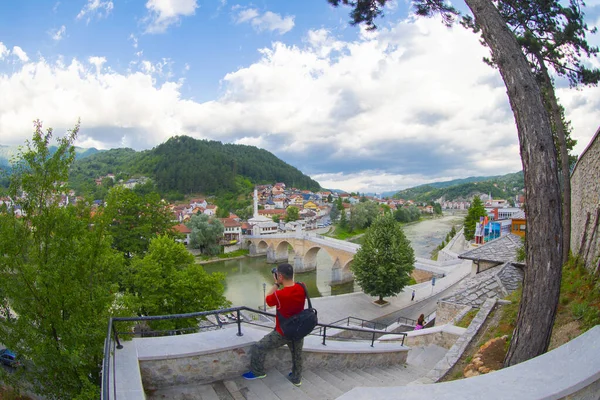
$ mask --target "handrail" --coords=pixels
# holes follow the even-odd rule
[[[342,322],[346,322],[347,326],[349,326],[351,321],[356,321],[360,322],[361,328],[367,327],[367,328],[379,330],[386,330],[389,325],[379,322],[359,318],[357,317],[349,316],[336,321],[329,324],[334,325],[338,324]],[[370,324],[371,326],[367,326]]]
[[[214,327],[222,328],[222,324],[219,318],[219,314],[223,314],[236,313],[237,333],[238,336],[243,336],[241,326],[242,322],[254,325],[260,325],[243,320],[241,311],[247,311],[271,317],[277,317],[274,314],[244,306],[223,309],[181,314],[154,316],[120,317],[113,317],[109,318],[108,328],[104,346],[104,356],[102,370],[102,377],[101,400],[111,400],[110,388],[111,358],[113,358],[110,353],[123,348],[119,340],[119,333],[116,329],[115,322],[128,322],[192,318],[205,317],[211,315],[217,315],[217,325],[205,326],[207,327],[198,326],[198,330]],[[322,345],[326,345],[327,332],[327,328],[356,332],[371,333],[371,347],[374,347],[375,335],[383,333],[379,330],[375,330],[359,328],[353,328],[328,324],[318,323],[313,332],[318,331],[316,334],[311,332],[311,335],[323,337]],[[401,332],[399,333],[389,333],[403,336],[401,345],[404,345],[404,340],[408,334]],[[113,395],[112,399],[116,399],[116,387],[113,387]],[[121,332],[121,334],[132,334],[128,332]],[[365,340],[358,337],[356,340]],[[180,329],[172,331],[182,331]]]

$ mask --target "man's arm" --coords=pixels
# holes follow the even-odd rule
[[[277,303],[275,296],[272,295],[278,290],[279,286],[277,283],[274,283],[268,291],[267,291],[265,300],[267,305],[271,307],[276,305]]]

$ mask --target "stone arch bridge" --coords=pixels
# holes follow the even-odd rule
[[[340,240],[314,235],[293,233],[295,234],[274,234],[266,235],[244,236],[244,242],[248,247],[250,255],[267,255],[267,263],[277,263],[288,262],[290,246],[294,251],[294,260],[293,264],[295,272],[306,272],[315,270],[317,266],[317,253],[322,249],[326,251],[333,260],[331,285],[337,285],[355,280],[349,267],[360,245]]]

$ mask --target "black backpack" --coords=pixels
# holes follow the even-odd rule
[[[280,313],[279,310],[275,310],[279,319],[279,325],[285,338],[294,341],[300,340],[312,332],[318,322],[317,314],[317,310],[312,307],[311,301],[305,286],[303,282],[297,282],[303,287],[306,298],[308,301],[308,308],[288,318],[284,318]]]

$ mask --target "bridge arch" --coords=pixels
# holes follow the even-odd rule
[[[267,263],[275,263],[288,262],[290,246],[294,251],[293,263],[295,271],[300,273],[317,270],[317,253],[323,249],[332,261],[330,285],[334,286],[355,280],[348,264],[360,246],[343,241],[316,236],[308,235],[286,234],[274,235],[250,236],[249,240],[254,244],[249,246],[251,255],[267,255]],[[329,273],[328,269],[322,272]]]
[[[263,254],[266,253],[269,246],[268,245],[264,240],[261,240],[257,245],[257,251],[259,254]]]
[[[277,263],[287,262],[289,259],[289,248],[293,248],[292,244],[288,240],[283,240],[277,244],[274,244],[274,258],[272,262]]]

